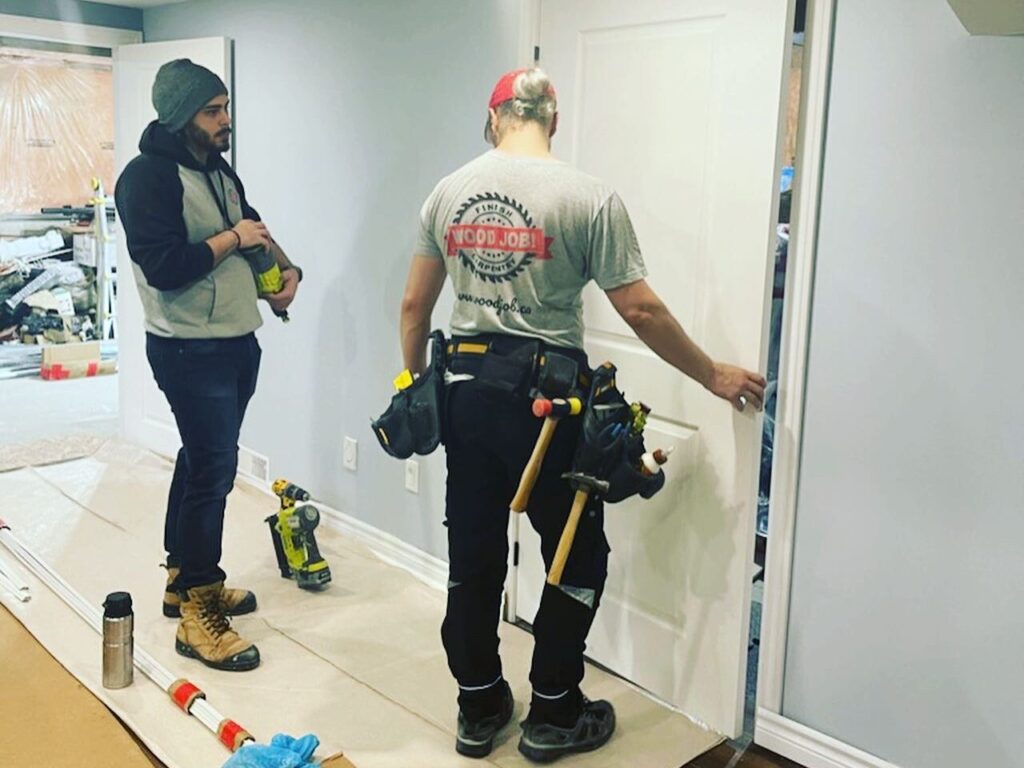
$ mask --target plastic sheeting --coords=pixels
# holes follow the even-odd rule
[[[92,194],[90,183],[92,177],[99,176],[108,190],[114,185],[114,111],[112,67],[109,59],[75,54],[60,54],[0,47],[0,169],[0,215],[15,213],[39,213],[40,208],[84,204]]]
[[[50,229],[44,235],[7,240],[0,240],[0,262],[17,259],[32,259],[64,248],[65,244],[63,235],[57,229]]]

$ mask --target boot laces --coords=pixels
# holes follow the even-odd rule
[[[230,630],[230,624],[226,614],[226,607],[220,594],[206,594],[201,597],[200,604],[199,618],[204,624],[215,636],[219,637]]]

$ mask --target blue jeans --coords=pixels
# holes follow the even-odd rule
[[[175,465],[166,514],[164,543],[168,565],[180,567],[181,571],[174,586],[179,591],[224,580],[225,575],[220,566],[225,504],[236,475],[239,433],[246,407],[255,390],[261,354],[255,335],[223,339],[187,339],[165,338],[147,334],[147,354],[156,382],[165,395],[174,415],[182,443]]]

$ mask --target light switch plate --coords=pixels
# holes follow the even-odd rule
[[[405,465],[405,487],[410,493],[418,494],[419,490],[419,484],[418,480],[419,470],[419,465],[417,461],[408,458]]]
[[[343,467],[353,472],[357,470],[358,447],[357,440],[351,437],[345,436],[343,446]]]

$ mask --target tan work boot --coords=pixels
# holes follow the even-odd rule
[[[251,591],[239,589],[224,588],[223,595],[227,616],[237,616],[247,614],[256,610],[257,606],[256,596]],[[179,567],[161,566],[167,568],[167,583],[163,600],[163,615],[170,618],[180,618],[180,597],[172,587],[180,571]]]
[[[178,626],[175,647],[179,654],[196,659],[212,668],[229,671],[246,671],[256,668],[260,662],[259,651],[254,645],[242,639],[231,627],[224,609],[223,592],[223,582],[188,589],[180,604],[181,617]]]

